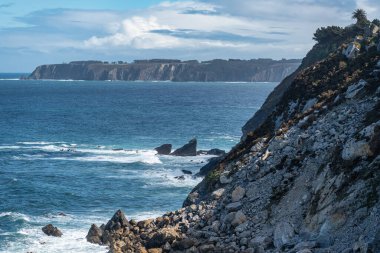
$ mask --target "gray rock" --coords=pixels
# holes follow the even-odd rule
[[[218,189],[213,192],[212,193],[211,195],[213,199],[218,199],[224,194],[225,190],[224,188],[219,188],[221,189]]]
[[[91,243],[98,244],[102,244],[102,238],[103,232],[97,225],[93,224],[92,225],[86,237],[87,241]]]
[[[287,222],[281,222],[277,224],[274,231],[274,244],[277,249],[281,249],[282,246],[291,242],[295,235],[294,230],[294,228]]]
[[[242,204],[239,200],[238,202],[234,202],[227,205],[226,206],[227,211],[230,212],[234,212],[240,210],[242,206]]]
[[[243,212],[244,211],[239,210],[239,211],[235,213],[233,220],[231,221],[231,225],[235,227],[247,221],[247,217],[246,216]]]
[[[49,236],[60,237],[63,235],[61,231],[58,228],[53,226],[52,224],[49,224],[45,226],[42,229],[42,230],[45,234]]]
[[[219,180],[221,184],[228,184],[232,182],[232,178],[231,178],[224,174],[221,175]]]
[[[356,142],[353,140],[349,140],[344,146],[342,152],[342,159],[347,160],[353,160],[357,159],[355,158],[372,156],[373,154],[370,148],[370,145],[365,141],[360,141]]]
[[[232,199],[232,202],[236,202],[240,200],[244,197],[246,191],[243,187],[239,186],[237,186],[233,191],[231,195]]]

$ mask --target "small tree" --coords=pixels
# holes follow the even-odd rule
[[[365,10],[361,9],[356,9],[352,14],[352,18],[355,19],[356,19],[356,24],[360,26],[362,26],[368,24],[369,22],[367,18],[367,14],[366,14]]]

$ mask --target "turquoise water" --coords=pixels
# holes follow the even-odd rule
[[[228,150],[239,141],[241,127],[261,105],[271,90],[275,87],[276,83],[180,83],[158,82],[105,82],[0,80],[0,252],[107,252],[105,248],[87,243],[85,237],[91,223],[104,224],[118,208],[122,208],[129,218],[139,219],[156,216],[180,207],[187,194],[200,180],[189,177],[179,182],[174,176],[182,175],[181,170],[185,169],[197,172],[209,157],[203,156],[182,158],[156,155],[153,148],[165,143],[172,143],[176,149],[195,136],[198,140],[198,149],[220,148]],[[44,235],[40,228],[49,223],[58,226],[64,234],[62,238],[52,238]]]

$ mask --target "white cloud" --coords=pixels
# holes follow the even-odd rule
[[[0,48],[25,48],[40,52],[45,57],[35,56],[36,65],[44,63],[41,59],[59,62],[75,59],[124,60],[128,61],[138,58],[171,58],[204,60],[214,58],[242,58],[247,59],[263,57],[280,58],[302,58],[313,45],[312,35],[318,27],[332,25],[346,26],[352,23],[351,14],[355,8],[362,8],[366,10],[370,19],[379,18],[380,4],[379,0],[248,0],[194,0],[190,1],[166,1],[145,9],[125,11],[53,9],[37,11],[15,20],[25,24],[17,29],[0,30]]]

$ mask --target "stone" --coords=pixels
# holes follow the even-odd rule
[[[182,251],[190,248],[196,244],[195,240],[191,238],[183,238],[185,239],[175,241],[172,245],[172,247],[174,250],[178,250]]]
[[[212,195],[212,198],[217,200],[218,199],[224,194],[225,190],[224,188],[219,188],[221,189],[218,189],[212,192],[211,197]]]
[[[116,211],[116,212],[111,219],[105,226],[104,230],[112,232],[120,229],[124,227],[131,227],[130,223],[128,221],[123,212],[120,209]]]
[[[97,225],[93,224],[92,225],[86,237],[87,241],[91,243],[98,244],[102,244],[102,239],[103,232]]]
[[[231,195],[232,198],[232,202],[236,202],[240,200],[244,197],[246,191],[243,187],[239,186],[237,187],[236,187],[233,191]]]
[[[214,148],[215,149],[211,149],[205,153],[208,155],[211,155],[222,156],[226,154],[226,152],[225,151],[220,149]]]
[[[171,243],[175,240],[179,239],[180,237],[178,233],[175,229],[176,228],[164,228],[160,229],[151,236],[148,240],[146,244],[146,247],[149,248],[155,248],[160,247],[166,243],[167,242]]]
[[[247,222],[247,218],[245,214],[240,210],[239,211],[235,213],[233,220],[231,221],[231,225],[235,227],[245,222],[246,220]]]
[[[153,249],[148,249],[148,253],[162,253],[162,249],[160,248],[151,248]]]
[[[223,184],[228,184],[232,182],[232,178],[231,178],[224,174],[222,174],[219,179],[220,183]]]
[[[367,84],[368,83],[364,80],[360,80],[357,84],[354,84],[348,87],[346,92],[345,94],[345,98],[347,99],[351,99],[355,97]]]
[[[192,172],[188,170],[183,170],[185,169],[181,170],[184,174],[188,175],[192,175]]]
[[[45,234],[49,236],[60,237],[63,235],[61,231],[58,228],[53,226],[52,224],[49,224],[45,226],[42,229],[42,230]]]
[[[293,227],[287,222],[281,222],[277,224],[274,231],[274,244],[277,249],[281,249],[282,246],[291,242],[291,241],[295,235]]]
[[[230,212],[234,212],[240,210],[242,206],[242,204],[239,200],[238,202],[234,202],[227,205],[226,206],[227,211]]]
[[[215,246],[212,244],[206,244],[202,245],[198,248],[200,253],[204,253],[215,252]]]
[[[196,150],[197,146],[197,141],[195,138],[191,140],[186,144],[180,148],[179,148],[172,153],[171,154],[171,155],[176,156],[196,156],[197,154]]]
[[[172,144],[164,144],[160,146],[155,148],[155,151],[156,149],[158,155],[169,155],[171,152],[172,148]]]
[[[349,140],[344,146],[342,152],[342,159],[347,161],[351,161],[357,159],[355,158],[372,156],[373,154],[370,148],[370,145],[365,141],[360,141],[356,142],[353,140]]]

